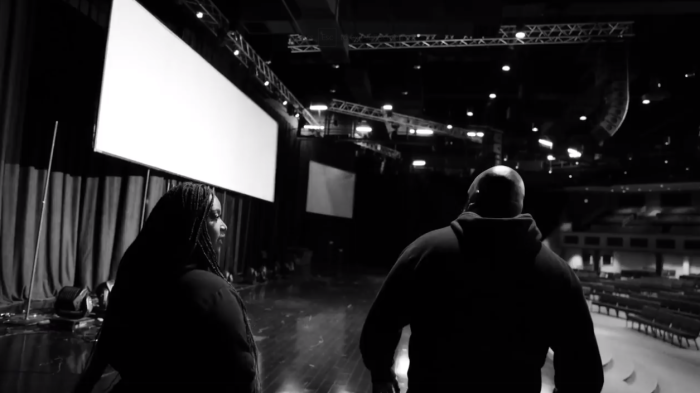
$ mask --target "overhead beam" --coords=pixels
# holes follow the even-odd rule
[[[503,6],[503,18],[539,18],[551,16],[556,17],[587,16],[608,17],[650,16],[700,14],[700,1],[658,1],[618,2],[609,1],[605,2],[585,3],[577,3],[555,7],[548,6],[542,3],[518,6]]]
[[[633,22],[606,22],[604,23],[581,23],[526,25],[522,29],[527,35],[523,38],[516,38],[516,34],[520,29],[516,26],[502,26],[494,37],[480,37],[425,34],[405,35],[377,34],[364,34],[348,37],[349,47],[352,51],[367,50],[412,49],[480,47],[567,44],[578,44],[620,42],[628,38],[634,37]],[[320,47],[314,39],[298,35],[290,35],[288,46],[292,53],[309,53],[320,52]]]

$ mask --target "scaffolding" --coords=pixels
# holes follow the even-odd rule
[[[621,42],[628,38],[634,37],[633,22],[607,22],[603,23],[579,23],[557,24],[526,25],[520,28],[512,25],[501,27],[496,37],[479,37],[429,34],[394,35],[388,34],[363,34],[349,37],[349,50],[425,49],[430,48],[452,48],[506,46],[571,44],[602,43],[607,42]],[[289,37],[288,46],[292,53],[307,53],[320,52],[320,48],[314,39],[294,34]],[[520,31],[525,33],[524,38],[517,38],[516,33]]]

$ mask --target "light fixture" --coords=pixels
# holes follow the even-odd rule
[[[665,160],[664,163],[667,164],[668,164],[668,160]]]
[[[550,174],[552,174],[552,169],[550,168],[548,172]]]
[[[415,65],[413,68],[416,70],[420,70],[421,69],[421,65]]]
[[[323,130],[324,128],[324,126],[320,125],[307,125],[309,124],[303,126],[304,129],[313,130]]]
[[[416,37],[419,38],[420,38],[421,35],[420,34],[416,34]]]
[[[426,165],[426,161],[422,160],[416,160],[411,164],[415,167],[422,167]]]
[[[241,53],[240,52],[237,48],[236,51],[235,49],[233,53],[236,57],[237,56]]]
[[[553,142],[550,141],[545,139],[539,139],[539,144],[540,144],[551,149],[553,146]]]
[[[469,137],[476,137],[477,133],[475,132],[468,132],[467,135]]]
[[[581,116],[580,119],[582,121],[586,121],[587,119],[587,117],[585,116]]]
[[[624,175],[627,175],[628,172],[626,171],[624,171]]]
[[[498,96],[494,93],[491,93],[489,96],[489,98],[494,99]]]
[[[578,151],[576,149],[570,148],[567,150],[570,158],[580,158],[582,154]]]
[[[405,96],[408,95],[408,91],[403,91],[402,94],[403,95]]]
[[[417,129],[416,132],[417,135],[425,136],[429,136],[434,134],[433,130],[427,129]]]
[[[264,86],[269,86],[270,82],[269,81],[265,81],[264,84]]]
[[[316,105],[312,105],[308,108],[311,110],[320,111],[324,111],[328,109],[327,105],[319,104],[314,104]]]
[[[341,66],[339,64],[335,64],[332,66],[334,69],[337,69]]]
[[[478,132],[477,131],[476,136],[480,138],[484,137],[484,133],[482,132]]]
[[[687,166],[685,170],[688,171],[691,169],[688,167]]]
[[[200,19],[202,19],[204,17],[204,13],[200,11],[201,12],[197,12],[196,17]]]
[[[467,111],[467,116],[469,117],[473,117],[474,115],[475,114],[471,111]]]
[[[383,105],[382,109],[386,111],[391,111],[393,110],[393,106],[389,104],[385,104],[387,105]]]
[[[331,94],[332,93],[336,93],[336,90],[334,89],[330,89]]]
[[[649,99],[645,99],[641,102],[645,105],[646,105],[650,104],[650,100]]]
[[[295,113],[294,117],[295,116],[297,118],[301,117],[300,116],[299,113]]]
[[[588,204],[586,203],[588,203],[588,199],[584,199],[584,203]]]
[[[548,155],[547,158],[548,161],[554,161],[555,159],[556,158],[552,155]]]
[[[415,134],[416,130],[414,129],[410,129],[409,132],[411,134]]]
[[[511,70],[511,67],[508,65],[504,65],[502,68],[503,71],[507,72]]]
[[[578,166],[579,164],[578,160],[575,164],[576,165]]]
[[[574,177],[571,175],[569,175],[569,178],[571,179]]]
[[[518,39],[523,39],[527,36],[524,30],[525,29],[520,29],[516,32],[515,37]]]
[[[373,131],[371,130],[373,129],[369,126],[366,125],[356,126],[356,131],[360,133],[365,133]]]
[[[532,131],[534,132],[538,132],[539,131],[537,127],[533,126]]]
[[[282,103],[283,106],[286,106],[288,103],[287,99],[286,101],[285,99]]]
[[[451,125],[447,125],[447,129],[449,130],[453,129],[453,126]]]

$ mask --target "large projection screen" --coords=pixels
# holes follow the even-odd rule
[[[310,161],[309,168],[309,174],[307,194],[307,202],[306,211],[310,213],[346,218],[353,218],[355,184],[356,176],[352,173],[344,171],[312,161]]]
[[[113,0],[94,150],[98,152],[114,156],[215,186],[274,202],[278,128],[276,121],[138,3],[134,0]]]

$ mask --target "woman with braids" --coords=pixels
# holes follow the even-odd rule
[[[186,182],[172,189],[161,198],[150,215],[143,229],[121,260],[106,316],[86,369],[74,393],[90,393],[109,364],[120,373],[120,380],[111,392],[159,391],[224,392],[261,393],[257,350],[243,300],[218,267],[217,256],[227,230],[221,216],[221,204],[210,188]]]

